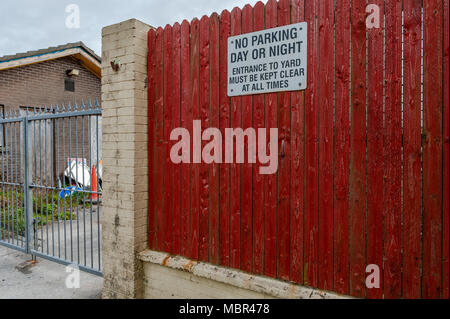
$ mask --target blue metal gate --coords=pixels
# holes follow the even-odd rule
[[[101,236],[100,213],[102,174],[101,147],[101,109],[98,104],[83,103],[79,105],[40,107],[26,107],[0,115],[0,133],[1,137],[0,160],[0,245],[18,250],[36,257],[40,257],[64,264],[75,264],[82,270],[101,276]]]

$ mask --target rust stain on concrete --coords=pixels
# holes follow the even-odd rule
[[[190,261],[188,263],[183,266],[183,269],[187,271],[192,272],[192,268],[196,265],[196,262]]]
[[[171,257],[169,256],[167,256],[167,258],[166,256],[162,262],[162,265],[165,266],[167,266],[167,263]]]

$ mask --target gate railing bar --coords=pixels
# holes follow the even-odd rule
[[[22,122],[25,117],[18,117],[16,118],[0,118],[0,124],[6,124],[18,122]]]
[[[72,206],[73,208],[72,195],[70,198],[70,205],[69,209],[70,213],[70,218],[69,222],[70,228],[70,259],[73,263],[74,259],[73,244],[73,217]],[[72,155],[72,118],[69,117],[68,120],[69,141],[68,151],[68,157],[70,158],[74,157]],[[72,165],[69,165],[69,168],[70,176],[73,176],[72,171]],[[71,106],[69,103],[68,107],[69,111],[71,110]]]
[[[49,119],[70,118],[75,117],[79,117],[85,115],[101,115],[102,113],[101,109],[92,108],[94,109],[90,109],[72,112],[54,113],[53,114],[49,113],[41,113],[43,114],[36,113],[36,115],[21,116],[14,118],[5,118],[7,119],[0,118],[0,124],[12,123],[17,122],[22,122],[24,118],[29,120],[27,121],[33,121]]]
[[[11,222],[12,210],[12,201],[11,199],[12,195],[11,188],[7,186],[6,197],[9,204],[7,209],[8,223],[8,238],[10,243],[14,244],[14,237],[13,222]],[[11,155],[13,150],[12,146],[9,141],[10,141],[11,137],[10,130],[11,132],[11,125],[7,125],[7,144],[9,144],[10,145],[8,154],[6,167],[7,181],[10,182],[11,180],[10,174],[11,172],[10,161],[11,163]]]
[[[3,220],[0,220],[1,225],[3,225],[2,227],[5,227],[6,217],[4,211],[5,213],[5,200],[2,198],[1,208],[3,212],[3,215],[0,215],[0,218]],[[5,185],[3,184],[5,181],[5,176],[4,171],[5,173],[4,164],[4,156],[2,156],[2,177],[1,181],[2,187],[2,194],[5,194]],[[3,141],[5,141],[5,126],[2,124]],[[1,230],[0,228],[1,233],[0,234],[0,239],[3,239],[4,233],[5,233],[4,228],[2,228]],[[3,149],[5,146],[6,145],[2,145]]]
[[[37,185],[32,184],[28,186],[34,189],[39,189],[48,190],[61,191],[66,189],[67,188],[55,187],[51,186]],[[103,193],[96,191],[98,192],[87,190],[77,190],[77,193],[90,194],[96,194],[100,195]]]
[[[76,217],[77,235],[77,259],[79,264],[80,262],[80,236],[79,221],[80,217],[79,212],[79,205],[76,205],[76,213],[77,219]],[[78,124],[78,117],[76,117],[75,119],[74,117],[75,125],[75,142],[76,158],[79,158],[78,137],[77,122]],[[79,179],[78,169],[75,170],[76,177],[77,182]],[[76,104],[75,107],[76,109]]]
[[[36,183],[38,178],[37,173],[38,158],[37,151],[37,144],[36,133],[37,131],[36,126],[36,122],[38,121],[32,121],[33,129],[33,145],[32,150],[35,150],[31,154],[35,155],[34,156],[34,175],[32,172],[32,178],[31,182],[33,183],[33,176]],[[32,206],[33,208],[33,215],[32,215],[34,235],[34,250],[37,250],[39,248],[37,239],[38,237],[38,227],[37,223],[39,223],[38,216],[38,206],[37,204]],[[31,194],[31,198],[33,198],[33,193],[31,189],[30,188]],[[33,112],[36,113],[36,108],[34,108]]]
[[[68,260],[67,259],[67,229],[66,216],[64,216],[64,259]],[[62,125],[61,123],[62,129],[62,142],[63,154],[66,154],[65,150],[66,146],[65,141],[65,119],[67,118],[62,118]],[[65,213],[66,211],[66,202],[67,201],[63,200],[63,207]],[[65,110],[65,106],[63,104],[63,110]],[[64,183],[64,179],[62,182]]]
[[[22,187],[23,185],[22,183],[8,182],[4,182],[0,181],[0,184],[8,186]]]
[[[4,229],[6,220],[5,211],[5,202],[3,198],[2,199],[1,208],[3,212],[3,213],[0,217],[3,220],[0,220],[0,222],[3,228],[1,229],[0,230],[1,231],[0,235],[0,239],[4,239],[3,238],[5,232]],[[3,197],[5,193],[4,189],[5,187],[4,182],[4,156],[1,157],[2,165],[1,163],[2,174],[1,179],[2,195]],[[2,123],[2,136],[4,142],[5,140],[4,125]],[[3,149],[5,146],[6,145],[2,145]]]
[[[42,138],[40,141],[40,152],[44,148],[44,155],[47,154],[46,144],[47,133],[46,135],[47,125],[47,120],[40,120],[40,128],[43,123],[44,129],[44,134],[43,132],[44,138],[44,146],[43,148],[42,145]],[[46,249],[48,255],[49,253],[49,239],[48,226],[48,222],[45,223],[46,239]],[[46,172],[47,164],[45,164],[43,173],[42,164],[41,165],[40,169],[41,181],[47,182],[46,181]],[[45,203],[47,208],[48,206],[48,200],[47,191],[46,189],[44,194],[42,191],[40,195],[41,199],[41,208],[43,207],[44,203],[43,202],[43,196],[47,197],[46,198]],[[45,209],[46,220],[48,221],[48,209]],[[43,219],[42,216],[42,209],[41,210],[41,224]],[[42,134],[42,129],[40,129],[40,134]],[[42,250],[44,250],[44,245],[42,245]],[[42,154],[40,160],[42,162]],[[42,178],[42,174],[44,174],[43,180]],[[42,225],[41,228],[42,230]]]
[[[7,126],[6,135],[7,135],[6,140],[9,145],[10,145],[9,156],[7,156],[6,163],[6,172],[7,180],[9,183],[10,179],[10,163],[12,151],[12,145],[8,143],[9,140],[11,136],[10,132],[11,124]],[[7,208],[8,224],[8,242],[14,244],[14,237],[13,235],[11,239],[11,219],[10,217],[12,214],[11,206],[9,204]],[[11,188],[7,187],[6,194],[7,202],[11,204],[10,195],[10,189]],[[12,193],[11,191],[11,195],[12,197]],[[11,118],[11,113],[10,116]]]
[[[13,242],[14,244],[14,237],[16,237],[15,240],[16,245],[19,245],[18,231],[18,220],[17,218],[13,218],[12,224]],[[17,191],[14,187],[10,187],[11,191],[12,211],[12,213],[17,211]],[[10,125],[10,138],[11,142],[12,154],[16,154],[16,149],[15,144],[17,143],[13,143],[14,134],[16,134],[14,132],[16,128],[16,123]],[[10,158],[11,180],[12,182],[16,182],[15,165],[16,162],[13,157],[14,156],[10,156]]]
[[[24,149],[23,153],[24,171],[24,188],[25,198],[24,205],[26,217],[26,221],[25,225],[26,229],[26,252],[30,253],[31,242],[34,237],[33,220],[33,214],[32,207],[33,209],[32,192],[29,186],[32,180],[31,162],[29,156],[32,150],[31,145],[31,134],[27,131],[29,131],[28,122],[26,118],[23,118],[23,139],[24,143],[23,147]],[[33,232],[32,236],[29,235]]]
[[[55,173],[54,162],[54,158],[55,154],[52,154],[52,157],[50,163],[51,166],[50,171],[51,169],[50,178],[50,183],[53,187],[53,178]],[[52,255],[55,256],[55,234],[54,223],[52,222],[51,226],[52,240]],[[51,152],[54,153],[54,147],[55,143],[54,138],[55,138],[54,131],[54,120],[51,120],[52,126],[52,139],[49,148],[51,148]],[[55,220],[54,211],[52,208],[51,214],[52,216],[52,220],[53,222]],[[50,109],[50,113],[53,113],[53,107],[51,104]],[[53,196],[51,196],[51,206],[53,207]],[[47,206],[48,204],[48,189],[46,193],[47,199]],[[49,176],[47,172],[47,179],[48,177]]]
[[[6,234],[6,216],[5,205],[5,201],[3,198],[2,202],[2,206],[3,216],[2,214],[3,219],[2,223],[3,227],[1,231],[2,231],[0,239],[1,238],[3,238]],[[5,170],[4,160],[5,160],[4,156],[2,156],[2,193],[4,197],[5,195],[5,178],[4,174]],[[6,145],[6,131],[4,125],[2,125],[3,135],[3,139]],[[3,146],[4,148],[5,146],[5,145]],[[9,235],[8,238],[9,240]]]
[[[38,205],[33,205],[33,201],[32,201],[33,213],[31,216],[31,220],[33,221],[33,242],[34,250],[38,250],[38,242],[37,238],[38,236],[37,231],[37,227],[39,227],[35,224],[39,221],[37,220],[38,216]],[[32,176],[31,181],[33,184],[33,176],[34,176],[34,180],[37,181],[37,155],[36,148],[37,150],[36,131],[36,122],[38,121],[32,121],[33,125],[33,146],[32,151],[34,148],[35,152],[29,153],[34,155],[34,174],[32,172]],[[29,188],[30,192],[30,196],[33,200],[33,193],[31,188]],[[36,108],[33,109],[33,114],[36,114]],[[36,218],[33,217],[36,216]]]
[[[28,252],[25,247],[18,246],[14,244],[3,241],[0,241],[0,246],[7,247],[5,248],[10,248],[24,253],[28,254]]]
[[[98,116],[95,117],[96,123],[96,151],[97,163],[96,168],[100,167],[99,166],[99,127]],[[97,221],[98,219],[97,226],[97,231],[99,235],[100,233],[100,202],[97,198]],[[101,236],[99,236],[98,241],[98,250],[100,253],[101,249]],[[99,269],[101,269],[101,254],[98,254],[98,261]],[[99,174],[96,174],[96,180],[98,186],[99,184]],[[97,101],[96,104],[96,108],[100,107],[99,106]],[[92,182],[91,184],[91,191],[92,189]]]
[[[83,206],[84,211],[83,212],[83,226],[84,244],[84,265],[86,266],[86,222],[86,210]],[[84,135],[84,123],[85,117],[84,114],[81,118],[82,128],[81,130],[82,134],[82,139],[83,143],[85,142]],[[82,151],[81,158],[85,159],[84,158],[84,147],[82,147]],[[83,172],[83,185],[85,185],[85,176]],[[92,184],[92,180],[91,183],[89,184]]]
[[[38,251],[32,251],[33,255],[37,257],[43,258],[64,265],[72,265],[74,261],[70,261],[56,257],[57,256],[51,256]],[[100,276],[102,275],[101,271],[91,268],[87,267],[83,265],[77,264],[77,266],[79,269],[88,273]]]
[[[39,176],[41,182],[42,180],[42,121],[40,120],[38,121],[39,127]],[[44,252],[44,246],[43,242],[44,236],[43,217],[42,215],[43,210],[42,197],[42,193],[41,191],[39,195],[40,203],[40,214],[35,214],[40,217],[39,218],[40,223],[41,243],[41,251]],[[38,113],[41,113],[41,110],[39,108]],[[39,209],[39,207],[36,208]],[[37,174],[36,177],[37,179]]]
[[[58,156],[59,148],[59,138],[58,131],[59,133],[58,126],[58,121],[55,119],[52,120],[53,124],[54,128],[53,127],[54,133],[54,140],[55,160],[56,172],[59,172]],[[61,244],[60,246],[61,241],[61,237],[60,224],[58,224],[58,253],[58,257],[61,258]],[[59,196],[57,196],[58,218],[59,216],[59,211],[60,203]],[[58,185],[57,176],[55,176],[55,181],[54,185]],[[58,111],[58,104],[56,107],[56,111]],[[52,198],[52,205],[53,203],[53,196]]]
[[[93,233],[93,210],[92,206],[93,206],[92,198],[91,196],[90,203],[90,227],[91,237]],[[92,131],[91,123],[91,119],[90,117],[88,122],[89,134],[89,142],[90,146],[92,142],[92,135],[91,137]],[[91,267],[93,267],[94,258],[93,257],[93,243],[91,240]],[[89,162],[92,163],[92,152],[89,152]],[[91,184],[90,190],[92,191],[92,181]]]
[[[17,126],[18,122],[14,123],[14,139],[16,143],[14,143],[14,150],[15,158],[17,155],[17,144],[20,140],[18,142],[17,135]],[[18,246],[19,244],[19,220],[21,223],[21,219],[16,218],[15,220],[16,226],[16,242]],[[18,196],[18,190],[16,186],[13,196],[15,195],[15,199],[16,209],[13,211],[16,212],[19,207],[20,201],[20,200]],[[15,183],[18,183],[18,176],[17,163],[18,161],[16,157],[14,160],[15,179]],[[20,241],[22,242],[21,238]]]
[[[3,225],[5,231],[6,229],[7,242],[10,243],[9,221],[9,208],[7,204],[6,205],[4,204],[3,211],[4,221]],[[9,182],[8,165],[8,156],[6,156],[6,162],[3,166],[3,170],[2,173],[4,175],[5,169],[6,171],[6,182]],[[4,198],[6,195],[6,203],[9,203],[8,196],[8,186],[5,186],[3,190],[3,194]],[[8,130],[8,126],[6,126],[5,131],[5,143],[7,146],[8,136],[7,132]],[[8,145],[6,151],[7,151],[6,155],[10,152]],[[5,160],[5,156],[2,156],[2,160]]]
[[[18,178],[16,181],[20,184],[22,184],[22,180],[23,178],[21,172],[22,168],[21,167],[22,163],[21,161],[20,154],[17,158],[16,164],[17,164],[16,169],[16,173]],[[16,131],[16,135],[15,138],[17,142],[18,140],[18,145],[16,145],[16,152],[20,153],[22,141],[21,142],[20,136],[21,128],[23,124],[19,122],[19,123],[15,124],[19,126],[19,132]],[[23,207],[21,207],[20,212],[20,224],[22,225],[23,221],[24,211]],[[20,195],[22,199],[22,206],[23,204],[24,190],[22,185],[17,187],[20,189]],[[21,240],[21,246],[25,245],[24,244],[24,238],[20,236]],[[20,163],[17,163],[19,160],[20,158]],[[20,200],[19,199],[18,204],[20,204]]]

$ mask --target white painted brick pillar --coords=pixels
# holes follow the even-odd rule
[[[131,19],[102,29],[102,63],[103,155],[103,190],[101,222],[102,226],[102,268],[104,280],[103,298],[143,298],[143,267],[137,256],[141,252],[147,248],[148,183],[147,122],[147,34],[150,26],[135,19]],[[115,58],[121,62],[120,71],[114,71],[110,64]]]

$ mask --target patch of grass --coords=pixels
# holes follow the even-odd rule
[[[59,192],[49,191],[36,191],[33,195],[33,218],[37,227],[42,227],[55,221],[70,220],[76,220],[76,209],[87,209],[91,207],[91,203],[88,198],[89,194],[83,193],[76,193],[63,199],[59,198]],[[0,192],[0,238],[2,238],[10,232],[24,236],[26,227],[25,223],[24,194],[14,190],[9,190],[4,192]]]
[[[8,207],[4,211],[0,209],[0,233],[15,232],[13,233],[21,236],[25,235],[26,226],[25,221],[25,212],[23,208],[18,208],[14,210]],[[69,210],[68,212],[56,214],[58,215],[49,213],[42,214],[33,213],[33,217],[38,228],[52,223],[52,221],[69,220],[76,220],[76,214],[72,213],[71,215]]]

